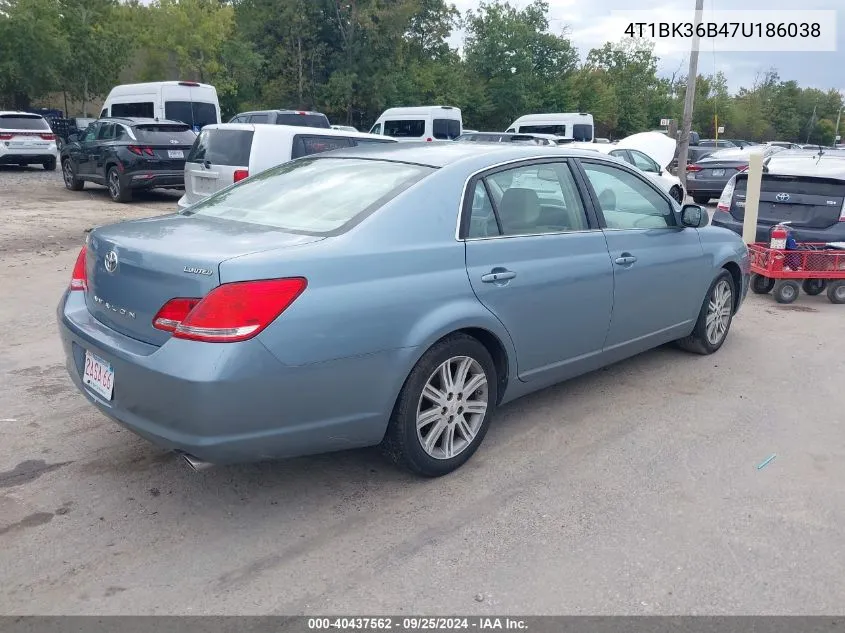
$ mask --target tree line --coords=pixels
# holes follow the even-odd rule
[[[69,100],[90,113],[97,111],[105,94],[114,84],[175,79],[195,80],[216,85],[225,118],[245,109],[280,108],[313,109],[326,113],[332,122],[367,129],[381,112],[390,106],[446,104],[461,107],[466,128],[503,131],[518,115],[537,112],[590,112],[595,116],[597,135],[617,138],[658,127],[662,118],[681,118],[687,79],[678,72],[672,77],[657,76],[658,59],[648,41],[632,39],[610,42],[581,56],[564,31],[551,31],[546,0],[535,0],[520,9],[503,0],[486,0],[462,16],[448,0],[153,0],[148,5],[135,0],[0,0],[0,106],[27,109],[36,104],[60,107]],[[782,81],[774,69],[759,74],[754,84],[731,95],[723,73],[698,78],[693,126],[703,138],[715,136],[716,116],[726,138],[832,143],[836,119],[844,102],[838,91],[800,87],[795,81]],[[455,33],[463,34],[459,51],[451,41]]]

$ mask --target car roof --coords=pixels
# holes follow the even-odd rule
[[[244,111],[237,114],[235,116],[270,113],[287,114],[319,115],[324,116],[326,115],[322,112],[314,111],[287,109],[267,109],[263,110]]]
[[[276,134],[280,136],[290,136],[297,134],[361,138],[370,138],[382,140],[388,143],[396,141],[392,137],[348,130],[338,130],[331,128],[319,128],[298,126],[246,123],[220,123],[205,125],[202,131],[218,129],[225,130],[238,130],[258,132],[265,134]]]
[[[818,150],[799,149],[797,150],[787,150],[774,154],[766,162],[766,172],[775,175],[788,175],[832,178],[839,180],[845,180],[845,151],[839,150],[824,150],[820,155]]]
[[[98,121],[112,122],[125,124],[128,125],[148,125],[152,124],[179,125],[189,125],[180,121],[162,119],[135,117],[101,117]]]
[[[33,118],[45,118],[41,115],[36,113],[17,111],[8,111],[0,110],[0,115],[8,115],[21,116]]]
[[[597,153],[586,150],[571,149],[564,146],[547,146],[507,144],[456,143],[447,141],[431,143],[421,141],[379,145],[335,150],[328,157],[365,157],[371,159],[419,164],[439,168],[468,159],[476,159],[480,156],[486,156],[490,165],[525,159],[556,157],[561,158],[572,157],[595,158]]]

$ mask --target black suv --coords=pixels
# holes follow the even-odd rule
[[[75,191],[82,190],[86,181],[107,186],[112,199],[117,202],[129,202],[134,190],[160,188],[183,188],[185,159],[197,136],[187,124],[174,121],[139,118],[112,118],[100,119],[92,123],[81,134],[70,134],[61,151],[61,162],[66,188]]]
[[[323,129],[330,129],[331,125],[326,115],[318,112],[289,110],[264,110],[239,113],[228,122],[233,123],[272,124]]]

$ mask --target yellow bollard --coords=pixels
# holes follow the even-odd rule
[[[749,166],[747,172],[747,180],[746,203],[744,211],[743,234],[743,239],[746,244],[751,244],[756,242],[758,212],[762,178],[763,156],[762,152],[752,151],[750,155]]]

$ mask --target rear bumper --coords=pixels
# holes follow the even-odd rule
[[[687,178],[687,193],[691,196],[699,196],[708,195],[712,198],[719,198],[723,191],[727,181],[705,180],[698,180]]]
[[[58,156],[56,152],[46,152],[42,151],[34,152],[16,149],[11,150],[6,153],[0,154],[0,165],[6,165],[11,164],[15,165],[22,164],[41,164],[53,160],[57,160]]]
[[[845,222],[838,222],[837,224],[826,229],[813,229],[789,228],[797,242],[834,242],[845,241]],[[730,213],[717,211],[713,215],[711,225],[728,229],[740,235],[743,233],[743,223],[735,218]],[[768,242],[770,238],[770,230],[773,224],[757,223],[755,242]]]
[[[159,348],[124,336],[98,322],[87,310],[82,292],[64,293],[56,312],[69,375],[77,388],[99,410],[134,433],[163,448],[185,452],[205,461],[218,464],[244,462],[328,452],[377,444],[384,434],[395,395],[388,393],[390,381],[374,377],[396,375],[399,351],[300,366],[283,365],[257,338],[238,344],[205,344],[171,338]],[[114,371],[114,392],[110,403],[93,393],[82,382],[86,349],[112,364]]]
[[[126,172],[124,175],[126,182],[132,189],[151,188],[180,188],[184,186],[184,171],[146,171]]]

